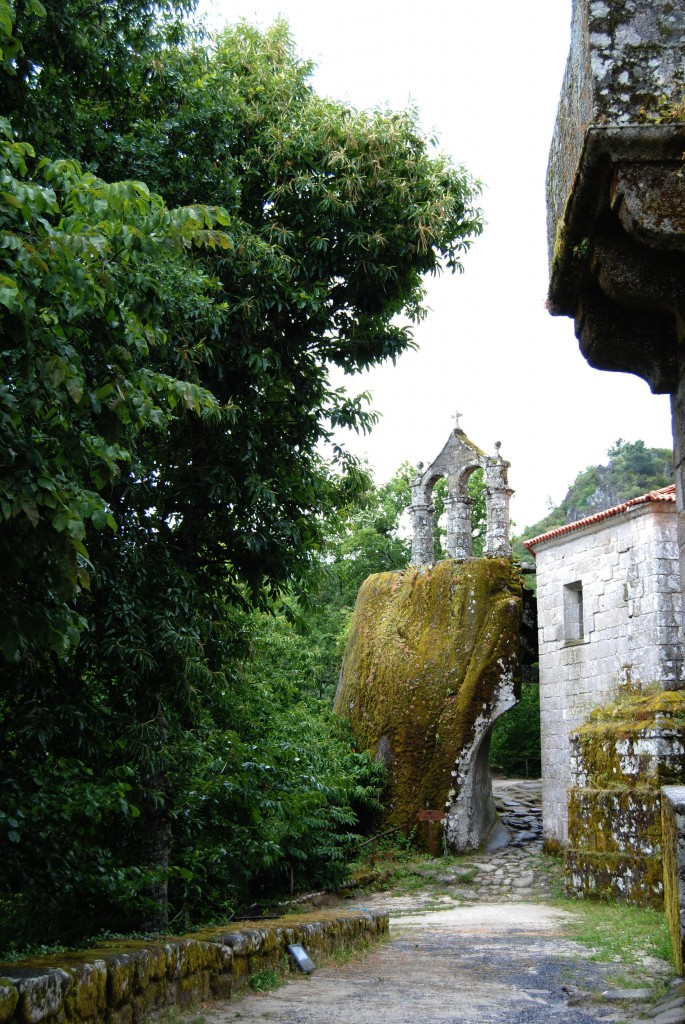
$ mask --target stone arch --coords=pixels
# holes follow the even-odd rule
[[[509,537],[509,500],[513,492],[508,486],[508,463],[503,460],[497,442],[495,456],[488,456],[469,439],[457,425],[452,432],[442,451],[430,466],[424,470],[424,463],[418,463],[417,475],[412,482],[412,505],[410,509],[413,527],[412,546],[412,565],[432,564],[434,560],[434,507],[432,503],[432,493],[438,479],[446,476],[448,483],[446,548],[448,557],[462,560],[472,556],[472,512],[473,500],[468,493],[468,479],[475,470],[481,469],[485,472],[487,517],[485,557],[508,557],[511,552]]]
[[[475,461],[472,463],[468,464],[464,467],[456,478],[455,490],[455,494],[459,493],[463,494],[467,493],[468,481],[473,473],[483,468],[479,461]]]

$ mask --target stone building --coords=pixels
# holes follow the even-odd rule
[[[671,400],[681,593],[685,582],[685,178],[682,167],[685,148],[685,4],[664,0],[573,0],[572,38],[548,168],[547,191],[550,274],[548,308],[553,315],[573,317],[582,355],[596,369],[636,373],[657,393],[670,393]],[[650,845],[658,858],[662,847],[659,786],[685,780],[685,695],[681,673],[664,664],[661,694],[639,697],[634,705],[613,708],[618,713],[633,713],[634,721],[590,722],[575,734],[577,785],[572,793],[571,828],[577,850],[566,857],[576,891],[655,895],[661,883],[647,866]],[[644,585],[647,604],[640,593],[639,614],[653,606],[652,625],[677,636],[673,623],[677,601],[660,592],[639,571],[636,582]],[[679,883],[665,894],[677,958],[682,965],[685,946],[685,863],[681,861]],[[652,659],[670,661],[660,635],[644,633],[644,647],[656,643]],[[652,779],[652,796],[640,791],[643,779]],[[630,605],[631,584],[626,580],[625,609]],[[680,834],[677,846],[685,850],[685,835]],[[625,790],[617,795],[617,778]]]
[[[589,711],[614,699],[621,684],[657,684],[665,690],[682,686],[682,652],[678,625],[681,606],[675,487],[670,486],[631,500],[600,513],[546,533],[525,543],[536,559],[537,572],[544,833],[547,840],[564,845],[568,842],[568,793],[571,782],[571,734],[583,723]]]

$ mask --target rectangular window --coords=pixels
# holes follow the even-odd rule
[[[583,605],[582,583],[579,581],[564,585],[564,637],[566,642],[575,642],[584,640]]]

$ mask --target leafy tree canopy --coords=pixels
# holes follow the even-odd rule
[[[102,473],[102,449],[114,451],[89,398],[108,384],[84,367],[76,385],[68,372],[62,383],[74,427],[98,454],[76,456],[86,492],[103,495],[113,516],[136,503],[156,511],[156,530],[163,530],[192,571],[205,573],[204,590],[243,580],[255,595],[294,579],[322,539],[322,512],[337,507],[350,480],[348,459],[336,452],[344,475],[335,482],[318,449],[335,425],[367,430],[373,421],[361,398],[351,399],[329,387],[326,367],[333,363],[353,371],[398,354],[411,343],[411,321],[423,316],[423,273],[460,266],[460,256],[482,224],[471,202],[477,187],[444,157],[432,155],[412,113],[362,113],[318,97],[307,82],[310,66],[298,60],[285,23],[278,23],[264,35],[245,25],[226,31],[212,47],[157,48],[154,69],[122,111],[108,93],[78,92],[47,71],[59,61],[40,48],[40,70],[22,75],[31,97],[70,95],[81,127],[77,141],[66,130],[52,142],[74,147],[107,180],[135,177],[173,206],[189,199],[221,211],[223,231],[212,234],[216,212],[187,215],[184,223],[203,230],[213,252],[193,255],[192,264],[160,259],[153,269],[143,221],[120,233],[138,265],[130,282],[122,270],[110,283],[124,308],[155,293],[154,320],[170,341],[161,347],[123,338],[130,374],[196,385],[205,409],[230,410],[230,430],[222,416],[173,417],[162,430],[138,432],[135,480],[129,472],[114,493],[111,473]],[[42,245],[42,193],[34,190],[16,208],[28,246]],[[64,222],[79,246],[106,215],[94,195],[80,221]],[[12,113],[40,135],[40,104],[33,108],[20,89]],[[137,52],[139,22],[133,8],[116,28],[127,52]],[[78,313],[86,342],[98,329],[86,296],[68,308],[72,321]],[[35,326],[27,306],[7,359],[17,360]],[[12,63],[31,62],[30,39],[50,49],[42,32],[29,32],[24,11],[22,52]],[[8,248],[4,269],[13,289],[22,289],[15,264],[23,250]],[[33,516],[35,526],[43,527],[41,506],[14,502],[9,516]],[[143,187],[129,185],[130,216],[144,217]],[[22,399],[25,366],[12,374],[12,402]],[[109,70],[117,89],[126,73],[124,57]],[[111,268],[113,251],[101,251],[88,256]],[[28,476],[52,479],[39,458]],[[7,313],[17,317],[24,296],[17,295]],[[188,301],[192,284],[210,299]],[[86,34],[81,42],[95,53],[100,43]],[[83,273],[81,254],[75,252],[71,270]],[[61,209],[54,208],[54,227],[62,231]],[[119,327],[109,315],[106,339]],[[48,114],[46,122],[54,134],[60,125]],[[44,24],[38,5],[29,16]],[[62,521],[51,514],[55,534]],[[8,648],[19,652],[22,637]],[[31,416],[21,429],[32,430]]]
[[[283,22],[262,34],[243,24],[201,47],[179,23],[184,4],[0,0],[1,123],[0,426],[5,462],[0,489],[0,575],[2,646],[2,770],[8,797],[0,831],[3,864],[0,903],[24,921],[28,892],[38,895],[54,938],[67,923],[81,932],[99,920],[163,928],[174,914],[206,919],[226,892],[234,904],[252,885],[267,884],[296,860],[312,878],[328,859],[336,870],[361,797],[373,806],[379,779],[331,725],[296,707],[290,681],[260,680],[253,665],[272,671],[258,639],[262,619],[247,610],[295,587],[324,553],[327,523],[344,512],[366,485],[363,472],[340,448],[321,454],[335,426],[367,430],[374,421],[363,400],[330,388],[331,364],[352,372],[399,354],[412,343],[411,325],[424,315],[423,274],[461,267],[461,256],[481,228],[474,181],[431,148],[412,111],[362,113],[316,96]],[[40,862],[45,836],[61,857]]]
[[[0,0],[0,30],[2,37],[0,67],[5,72],[0,97],[0,114],[10,118],[19,137],[30,140],[44,155],[88,159],[89,119],[83,115],[83,106],[96,106],[112,120],[119,114],[127,119],[127,105],[144,92],[153,75],[158,55],[168,47],[179,46],[193,36],[187,17],[196,7],[195,0],[107,0],[96,3],[80,0]]]

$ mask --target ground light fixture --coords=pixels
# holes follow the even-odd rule
[[[306,974],[312,973],[316,968],[314,964],[301,944],[297,943],[286,946],[287,951],[293,959],[299,970]]]

